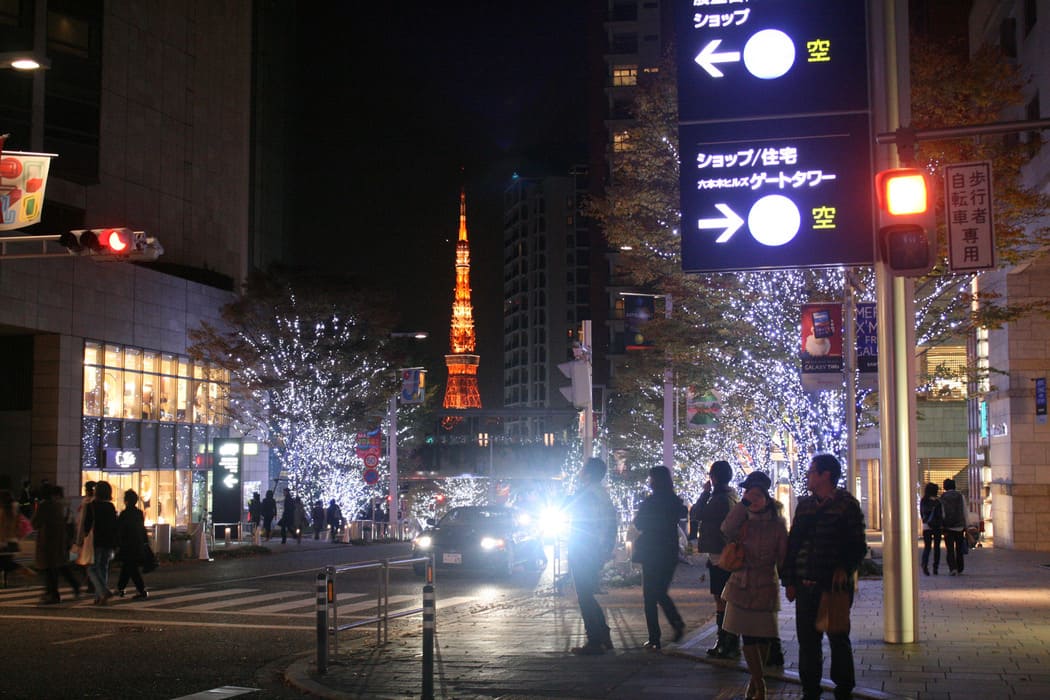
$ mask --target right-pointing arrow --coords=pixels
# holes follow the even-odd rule
[[[694,61],[712,77],[719,78],[725,75],[715,64],[719,63],[738,62],[741,56],[739,52],[734,51],[715,53],[721,43],[721,39],[716,39],[711,41],[705,46],[695,58]]]
[[[725,229],[714,242],[719,243],[727,242],[740,228],[744,224],[744,220],[738,215],[727,205],[723,203],[718,203],[714,205],[718,211],[723,214],[724,218],[702,219],[698,219],[698,228],[702,230],[705,229]]]

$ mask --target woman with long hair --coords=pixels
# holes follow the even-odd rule
[[[678,562],[679,544],[679,521],[688,516],[688,510],[682,500],[674,491],[670,470],[663,466],[656,466],[649,472],[651,493],[640,503],[633,525],[640,533],[634,543],[633,560],[642,564],[643,601],[648,635],[648,640],[644,645],[646,649],[657,650],[661,648],[661,631],[657,608],[662,608],[674,631],[673,641],[679,641],[684,633],[685,624],[668,592]]]
[[[764,677],[764,662],[770,646],[779,636],[777,614],[780,607],[780,585],[778,573],[786,554],[788,532],[781,505],[769,495],[771,480],[764,472],[754,471],[740,484],[745,496],[733,509],[723,522],[722,530],[728,540],[742,542],[745,554],[744,566],[732,573],[722,594],[727,603],[724,627],[727,631],[741,635],[745,660],[751,676],[746,693],[748,700],[764,700],[766,696]]]
[[[924,575],[930,575],[929,564],[931,545],[933,549],[933,573],[937,576],[939,567],[943,522],[943,512],[940,500],[938,496],[939,488],[935,483],[927,483],[924,489],[924,495],[919,504],[922,524],[922,534],[924,545],[921,562]]]
[[[117,514],[112,501],[112,487],[107,481],[98,481],[95,487],[94,497],[86,512],[84,526],[85,537],[91,534],[94,551],[94,562],[88,568],[88,574],[95,592],[95,605],[106,605],[113,594],[108,588],[108,579],[110,563],[117,545]]]

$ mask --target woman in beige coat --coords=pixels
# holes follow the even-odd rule
[[[751,676],[746,695],[747,699],[764,700],[766,696],[763,663],[770,643],[778,637],[777,614],[780,607],[780,586],[778,571],[784,560],[787,544],[787,528],[781,505],[769,496],[771,481],[765,473],[754,471],[740,484],[745,496],[730,512],[722,524],[722,531],[730,542],[741,536],[746,556],[744,567],[733,572],[722,593],[727,605],[724,627],[727,631],[741,635],[743,643],[743,654]]]

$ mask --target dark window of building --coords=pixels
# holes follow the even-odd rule
[[[1026,105],[1026,119],[1032,121],[1040,119],[1040,114],[1041,110],[1038,92]],[[1027,133],[1027,142],[1029,146],[1029,151],[1034,155],[1042,146],[1041,131],[1031,131]]]
[[[618,21],[637,21],[637,6],[635,2],[617,2],[613,4],[610,14],[610,20],[615,22]]]
[[[102,17],[103,3],[99,0],[50,0],[48,8],[48,35],[47,52],[52,64],[46,76],[44,149],[61,155],[52,162],[52,174],[78,183],[89,184],[98,183],[102,48]]]
[[[1025,0],[1024,7],[1024,32],[1026,38],[1029,35],[1037,20],[1037,0]]]
[[[1000,25],[1000,47],[1004,55],[1010,58],[1017,58],[1016,20],[1013,18],[1004,18]]]
[[[12,336],[3,338],[0,342],[0,411],[23,411],[32,409],[33,345],[33,336]]]
[[[610,45],[610,53],[615,54],[634,54],[638,52],[638,38],[636,34],[615,34]]]

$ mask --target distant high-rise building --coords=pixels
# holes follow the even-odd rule
[[[466,220],[465,191],[461,191],[458,239],[456,247],[454,300],[452,306],[450,337],[450,354],[445,356],[448,375],[443,407],[454,409],[481,408],[481,400],[478,386],[477,373],[481,357],[475,353],[476,341],[470,283],[470,252]],[[454,421],[445,420],[446,428]]]
[[[591,264],[589,230],[578,209],[587,181],[585,168],[577,168],[571,175],[536,178],[515,177],[504,193],[504,368],[503,373],[504,405],[509,408],[571,408],[557,389],[568,382],[557,369],[558,364],[572,359],[572,348],[581,321],[590,318],[589,290]],[[557,425],[546,424],[547,417],[509,420],[505,428],[508,435],[523,439],[535,439],[564,427],[564,419]]]

